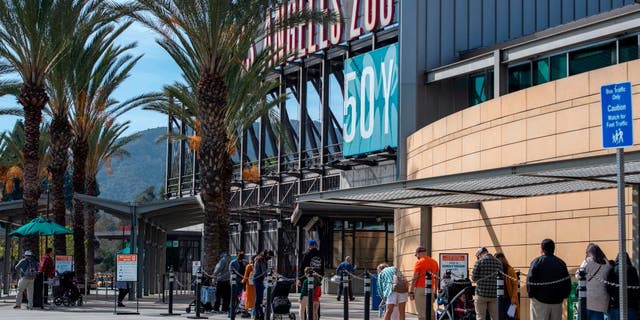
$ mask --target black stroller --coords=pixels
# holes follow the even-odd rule
[[[476,320],[475,309],[473,302],[473,296],[475,293],[475,287],[473,287],[471,281],[468,279],[457,279],[450,282],[439,292],[438,296],[439,304],[444,305],[444,309],[436,309],[436,316],[438,320],[446,319],[453,320]]]
[[[63,305],[67,307],[72,306],[82,306],[83,302],[83,298],[75,282],[75,271],[66,271],[58,275],[59,286],[53,286],[53,292],[54,304],[57,306]]]
[[[272,320],[287,320],[285,319],[293,320],[297,319],[295,313],[289,311],[292,305],[289,299],[289,294],[293,285],[293,281],[280,279],[276,281],[275,286],[272,292],[272,300],[271,304],[272,308]]]
[[[202,285],[200,289],[201,296],[200,301],[192,300],[185,309],[186,313],[191,313],[192,307],[195,312],[198,307],[201,314],[202,313],[210,311],[213,309],[212,304],[212,299],[215,299],[216,287],[212,285],[211,278],[206,275],[203,275],[202,280]],[[194,278],[191,283],[194,292],[197,288],[196,279]]]

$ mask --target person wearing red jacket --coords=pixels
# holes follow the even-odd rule
[[[45,281],[44,288],[44,304],[48,304],[48,285],[46,281],[53,278],[55,275],[55,268],[53,260],[51,256],[52,248],[47,248],[45,251],[45,255],[41,259],[39,269],[43,276],[43,280]]]

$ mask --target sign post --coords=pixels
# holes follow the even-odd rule
[[[138,258],[138,254],[118,254],[117,257],[117,267],[116,265],[117,275],[116,280],[119,282],[137,282]],[[139,314],[139,301],[136,296],[136,312],[114,312],[117,314]]]
[[[624,190],[625,186],[624,177],[624,157],[623,148],[628,147],[633,145],[633,123],[631,89],[631,82],[618,83],[605,85],[601,87],[602,121],[603,148],[607,149],[616,148],[617,176],[618,214],[618,235],[619,257],[620,261],[626,261],[626,231]],[[628,320],[627,299],[627,268],[626,263],[621,263],[619,273],[620,320]]]

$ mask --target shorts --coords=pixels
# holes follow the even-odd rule
[[[408,297],[407,293],[401,293],[393,292],[391,293],[390,293],[386,300],[386,304],[395,305],[402,303],[406,303],[408,301]]]
[[[321,291],[321,286],[318,286],[314,287],[313,297],[313,301],[316,302],[320,302],[320,300],[322,289]]]

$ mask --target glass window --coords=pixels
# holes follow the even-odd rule
[[[577,50],[569,53],[569,75],[573,75],[601,68],[615,64],[617,62],[616,51],[616,46],[615,41],[607,44]]]
[[[526,63],[516,66],[510,67],[508,70],[508,84],[509,92],[513,92],[527,88],[531,86],[531,64]]]
[[[630,37],[619,40],[619,63],[622,63],[637,59],[638,59],[638,38],[639,37],[635,36]]]
[[[552,81],[563,78],[567,76],[567,53],[560,54],[550,57],[550,80]]]
[[[483,102],[493,98],[493,72],[489,71],[478,74],[470,75],[469,78],[469,101],[470,105],[475,105]]]
[[[550,73],[549,58],[545,58],[533,62],[533,85],[537,85],[545,83],[549,81],[550,77]]]

